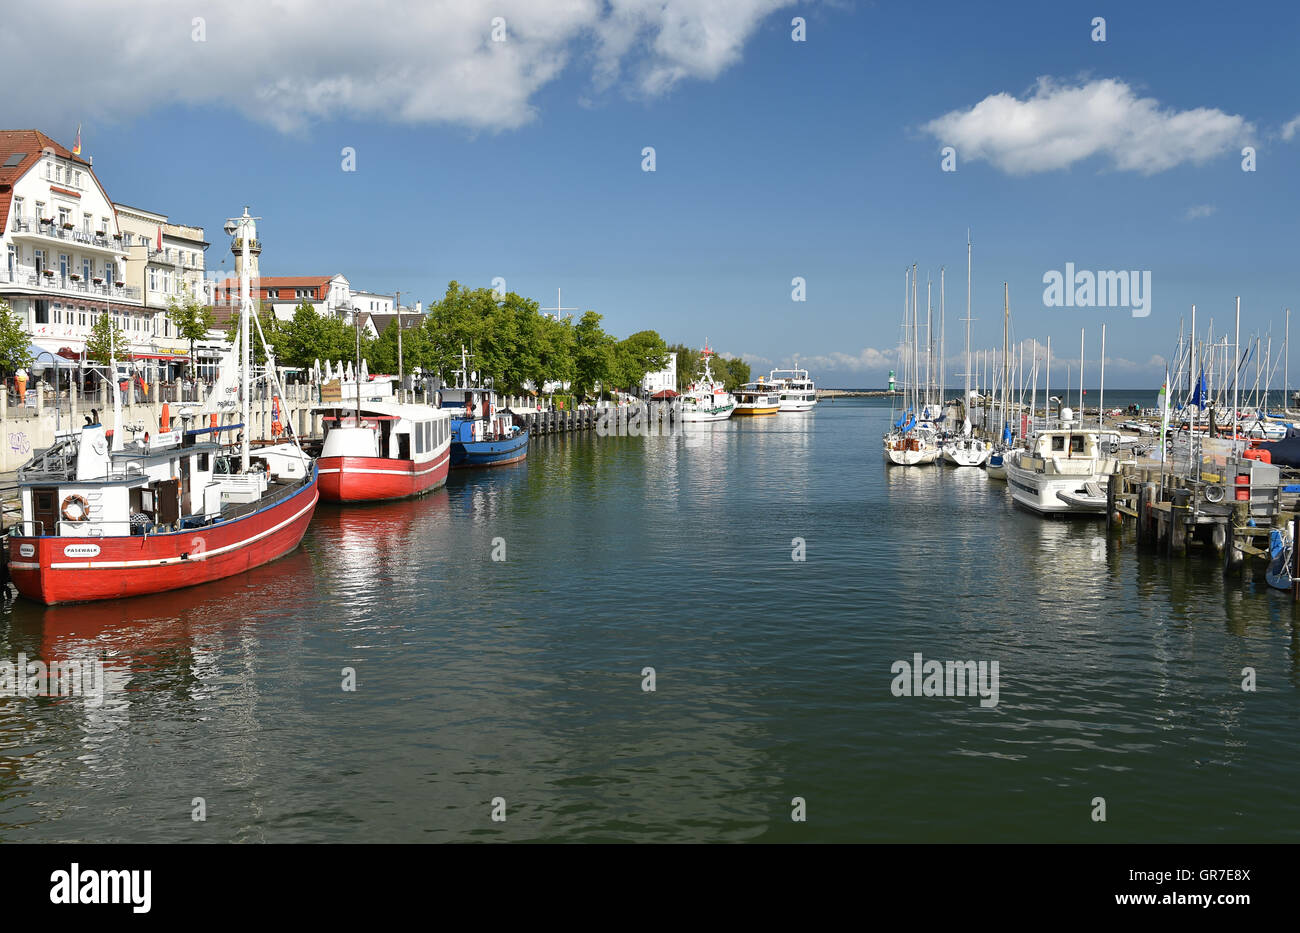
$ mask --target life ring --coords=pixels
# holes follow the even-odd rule
[[[81,523],[89,520],[89,507],[86,499],[78,494],[72,494],[65,498],[61,507],[61,513],[64,520],[73,523]],[[71,507],[79,507],[80,514],[75,516],[69,512]]]

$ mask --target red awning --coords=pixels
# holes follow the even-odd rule
[[[665,389],[655,393],[651,397],[652,400],[659,399],[667,399],[676,397],[678,393],[671,389]]]
[[[152,359],[163,360],[188,360],[188,355],[184,354],[132,354],[131,359],[134,360]]]

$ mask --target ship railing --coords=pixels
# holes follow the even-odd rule
[[[19,520],[10,526],[8,533],[14,537],[41,537],[45,536],[44,520]],[[33,530],[30,534],[26,530],[29,526]]]

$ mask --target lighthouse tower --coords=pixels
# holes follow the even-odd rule
[[[896,392],[895,372],[891,370],[889,374],[889,381],[888,388],[891,393]]]
[[[248,255],[249,274],[250,278],[255,280],[260,277],[259,266],[259,258],[261,250],[261,243],[257,236],[254,218],[248,218],[247,207],[245,213],[245,220],[243,228],[250,237]],[[242,276],[244,261],[242,231],[241,235],[231,240],[231,250],[235,258],[235,273],[237,277]]]

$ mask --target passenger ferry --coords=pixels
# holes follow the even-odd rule
[[[810,411],[818,404],[815,386],[806,370],[798,369],[783,370],[774,368],[769,375],[770,383],[779,388],[780,396],[779,412],[805,412]]]
[[[747,383],[736,390],[735,416],[744,416],[776,415],[779,411],[781,403],[780,390],[778,386],[767,383],[760,377],[759,381]]]
[[[445,485],[450,467],[452,434],[450,412],[432,406],[381,401],[363,401],[359,405],[340,402],[315,408],[322,416],[324,439],[318,463],[322,499],[335,502],[357,502],[391,500],[421,495]]]

